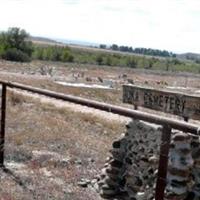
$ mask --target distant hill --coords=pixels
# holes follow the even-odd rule
[[[30,35],[29,40],[36,44],[51,45],[65,46],[65,44],[61,42],[56,41],[56,40],[43,37],[31,36]]]
[[[200,54],[194,53],[188,52],[190,53],[177,54],[177,58],[188,60],[192,60],[195,61],[200,60]]]
[[[74,46],[91,47],[98,47],[99,45],[100,44],[89,42],[81,41],[77,40],[73,40],[59,39],[52,39],[44,37],[32,36],[30,36],[29,39],[30,40],[34,43],[46,44],[59,45],[70,45]]]
[[[77,40],[73,40],[59,39],[54,39],[58,42],[59,42],[70,45],[84,46],[89,47],[99,47],[100,44],[98,43],[83,41]]]

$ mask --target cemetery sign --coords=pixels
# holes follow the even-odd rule
[[[130,85],[124,85],[123,88],[123,102],[155,110],[173,114],[181,116],[185,118],[191,118],[199,120],[200,118],[200,96],[190,95],[185,94],[180,92],[175,92],[150,88],[146,88],[138,86]]]

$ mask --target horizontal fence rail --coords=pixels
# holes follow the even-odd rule
[[[119,106],[115,106],[110,104],[100,102],[70,95],[66,95],[61,93],[54,92],[47,90],[33,87],[24,85],[22,84],[10,82],[0,81],[0,85],[1,84],[5,85],[11,88],[17,88],[15,89],[25,90],[30,92],[39,94],[44,95],[48,97],[54,98],[82,105],[109,112],[127,117],[133,118],[141,120],[160,125],[169,125],[171,128],[186,132],[189,132],[193,134],[197,134],[199,130],[197,125],[178,120],[176,120],[166,117],[156,115],[136,110],[133,110]]]
[[[156,124],[163,126],[160,151],[159,167],[158,170],[158,175],[156,187],[155,200],[164,200],[164,193],[166,184],[166,180],[168,160],[168,156],[170,144],[171,133],[171,129],[176,129],[185,132],[187,132],[194,135],[199,136],[200,130],[197,125],[182,121],[169,118],[169,117],[160,116],[136,110],[134,110],[122,107],[104,103],[79,97],[71,96],[73,95],[68,95],[47,90],[33,87],[17,83],[4,81],[0,80],[0,84],[2,84],[2,100],[1,105],[2,103],[1,119],[0,148],[0,167],[4,167],[4,148],[5,134],[6,100],[6,88],[12,88],[16,89],[23,90],[30,92],[65,101],[86,106],[100,110],[132,118],[137,119]]]

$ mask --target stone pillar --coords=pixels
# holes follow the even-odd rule
[[[200,141],[199,137],[193,137],[191,144],[192,152],[192,156],[194,160],[194,164],[192,170],[192,175],[194,178],[194,183],[191,194],[191,198],[189,199],[194,200],[199,200],[200,198]]]
[[[100,190],[100,195],[104,198],[111,198],[131,200],[143,199],[148,200],[153,199],[154,191],[154,185],[157,171],[156,170],[158,166],[158,157],[160,141],[161,132],[157,130],[157,129],[137,120],[134,120],[126,125],[126,133],[122,135],[121,139],[113,142],[112,146],[111,155],[108,159],[101,173],[98,183]]]
[[[171,146],[169,155],[168,168],[167,182],[166,193],[166,199],[172,200],[183,200],[187,197],[190,185],[190,173],[193,165],[193,161],[191,153],[191,138],[187,133],[183,133],[179,132],[177,133],[175,133],[175,134],[172,138]]]
[[[112,145],[113,147],[114,148],[110,151],[111,155],[107,160],[107,161],[104,167],[101,172],[101,180],[98,182],[100,190],[100,195],[104,198],[111,198],[115,197],[120,194],[121,187],[122,189],[123,187],[123,176],[125,169],[124,163],[124,159],[126,154],[126,138],[123,137],[123,138],[117,141],[114,141]]]
[[[139,166],[142,164],[146,165],[147,161],[148,163],[148,157],[147,160],[144,151],[145,153],[145,144],[144,146],[145,141],[145,137],[142,137],[146,134],[144,132],[144,135],[140,134],[139,130],[143,129],[142,123],[141,125],[139,121],[133,121],[126,125],[127,132],[126,133],[127,145],[127,149],[126,156],[124,161],[125,169],[126,169],[124,175],[125,182],[124,189],[127,193],[129,199],[137,200],[137,195],[144,183],[142,173],[142,165],[141,168]],[[143,161],[139,160],[141,155],[143,157]]]
[[[112,147],[111,154],[102,170],[98,184],[100,189],[100,193],[103,198],[107,198],[129,200],[153,200],[155,193],[155,186],[157,175],[158,163],[158,159],[160,151],[161,136],[161,132],[159,128],[153,127],[143,122],[136,120],[134,120],[126,125],[126,133],[122,135],[121,139],[113,142]],[[165,200],[200,200],[200,140],[198,136],[192,136],[186,133],[180,132],[174,132],[173,131],[169,154],[167,181]]]

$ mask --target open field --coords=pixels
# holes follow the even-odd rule
[[[1,177],[0,200],[6,200],[37,199],[41,200],[52,199],[87,200],[99,200],[101,199],[90,182],[86,188],[78,186],[80,181],[89,182],[97,175],[104,164],[113,140],[119,137],[125,130],[125,124],[128,119],[119,117],[115,115],[109,115],[85,108],[72,105],[58,101],[43,98],[9,90],[6,123],[6,166],[5,170],[1,170]],[[13,81],[59,92],[66,94],[70,94],[109,103],[131,107],[122,103],[122,85],[131,82],[138,85],[151,86],[158,88],[167,88],[170,90],[179,90],[200,95],[200,86],[199,81],[200,75],[185,73],[170,73],[158,71],[147,71],[135,69],[103,66],[34,61],[30,63],[17,63],[4,61],[0,61],[0,79],[9,81]],[[107,86],[109,89],[100,89],[95,87],[95,85]],[[70,82],[72,86],[65,86],[58,82]],[[77,87],[76,83],[83,84],[82,87]],[[90,87],[84,87],[84,84]]]
[[[37,60],[56,61],[76,63],[80,64],[97,65],[101,67],[110,66],[124,68],[128,67],[135,69],[148,69],[157,71],[157,70],[173,72],[183,72],[200,73],[200,65],[199,58],[198,54],[177,54],[176,57],[164,57],[158,54],[153,54],[145,55],[145,53],[138,53],[123,51],[107,49],[102,49],[98,47],[92,47],[77,45],[67,45],[63,43],[60,43],[46,39],[42,39],[40,40],[33,40],[34,46],[34,51],[32,57],[33,60]]]

